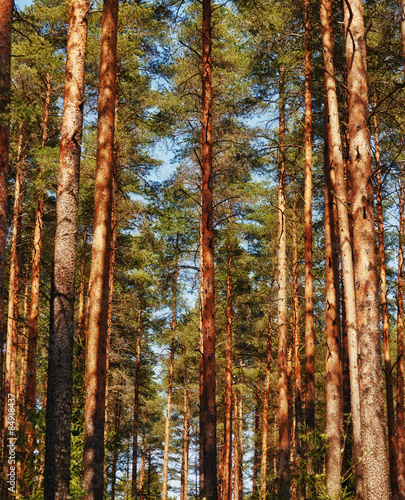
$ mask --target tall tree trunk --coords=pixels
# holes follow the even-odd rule
[[[397,342],[397,421],[397,466],[399,499],[405,500],[405,428],[404,405],[404,305],[404,236],[405,230],[404,207],[405,189],[404,184],[405,168],[404,164],[401,164],[401,192],[400,213],[400,239],[398,265],[398,319]],[[403,62],[404,80],[405,82],[405,0],[401,0],[401,33]]]
[[[85,346],[86,336],[85,320],[86,284],[86,257],[87,235],[87,230],[86,228],[83,234],[83,239],[82,243],[83,247],[82,252],[80,270],[80,276],[79,299],[78,324],[78,340],[83,347]]]
[[[227,258],[227,283],[226,314],[227,321],[226,330],[226,351],[225,384],[225,400],[224,423],[223,478],[223,500],[232,500],[232,319],[232,258],[230,244],[230,229],[228,225]]]
[[[42,246],[43,222],[43,195],[44,188],[42,185],[44,173],[44,167],[41,163],[39,172],[40,190],[35,215],[35,223],[34,227],[31,272],[31,285],[29,319],[29,329],[27,355],[27,379],[26,396],[25,400],[27,413],[32,413],[35,407],[36,395],[36,355],[38,331],[39,305],[40,271],[40,265]],[[49,73],[47,73],[45,79],[45,98],[42,125],[42,130],[41,147],[45,148],[48,138],[49,118],[51,95],[51,82]],[[27,432],[27,444],[26,455],[28,459],[34,455],[34,426],[30,423]]]
[[[285,67],[281,66],[279,72],[279,149],[279,174],[278,197],[278,345],[279,411],[279,444],[280,466],[280,483],[279,498],[288,499],[290,495],[289,463],[290,453],[288,398],[287,355],[287,245],[286,222],[286,199],[285,180],[286,174],[285,151]]]
[[[312,260],[312,141],[311,70],[310,33],[310,0],[305,0],[305,19],[304,23],[305,29],[304,37],[305,55],[305,149],[305,179],[304,202],[305,232],[305,340],[306,362],[306,399],[305,403],[306,411],[306,421],[307,429],[310,433],[315,431],[315,371],[314,348],[314,326],[313,303],[313,283]],[[308,471],[312,473],[312,460],[309,455],[308,460]]]
[[[187,375],[187,371],[185,367],[184,372],[183,404],[183,424],[182,447],[181,481],[181,487],[180,500],[187,500],[188,496],[188,479],[189,457],[190,424],[190,410],[188,392],[187,386],[188,382]]]
[[[267,497],[267,461],[268,439],[268,418],[269,400],[271,376],[271,363],[272,357],[271,350],[272,346],[273,328],[272,324],[273,318],[272,314],[270,312],[268,328],[268,335],[266,357],[266,362],[265,377],[263,393],[262,429],[261,454],[260,490],[260,499],[265,500]]]
[[[359,338],[359,365],[361,409],[361,425],[362,447],[365,451],[363,457],[364,497],[368,500],[387,500],[390,494],[388,465],[385,433],[386,421],[384,411],[384,394],[382,380],[377,262],[375,244],[374,203],[373,197],[370,143],[370,132],[368,124],[368,95],[366,57],[366,44],[363,17],[363,0],[347,0],[347,8],[351,16],[345,16],[346,36],[346,58],[348,70],[347,80],[349,119],[348,124],[350,171],[352,183],[353,247],[356,292],[357,315]]]
[[[341,147],[340,128],[333,56],[332,7],[332,0],[320,0],[320,15],[322,27],[324,62],[325,70],[324,74],[328,117],[328,142],[331,167],[330,171],[331,181],[334,188],[337,205],[339,233],[341,248],[341,260],[345,310],[347,329],[351,392],[351,408],[353,425],[354,459],[356,478],[356,499],[361,500],[363,496],[363,486],[361,454],[361,434],[360,411],[357,335],[357,322],[356,299],[354,281],[354,272],[350,228],[347,206],[344,166]]]
[[[401,169],[399,218],[400,222],[399,229],[398,275],[397,318],[398,325],[397,330],[397,428],[397,448],[398,470],[398,478],[399,496],[400,500],[405,500],[405,452],[404,407],[404,248],[405,226],[405,164],[401,163]]]
[[[74,319],[75,275],[78,206],[79,174],[82,132],[84,74],[89,0],[71,0],[70,4],[63,114],[62,122],[56,209],[56,230],[54,248],[52,315],[50,327],[48,367],[45,468],[44,475],[44,500],[67,500],[69,496],[71,424],[72,404],[72,375]]]
[[[257,499],[259,495],[258,494],[257,478],[258,476],[258,464],[260,449],[259,441],[260,437],[260,404],[261,398],[260,381],[260,368],[259,370],[256,382],[255,422],[254,435],[254,451],[253,464],[252,495],[252,499]]]
[[[4,366],[3,344],[5,340],[4,329],[4,292],[5,270],[5,259],[7,232],[7,198],[9,155],[9,138],[10,132],[9,125],[8,106],[10,101],[11,43],[11,36],[14,0],[5,0],[0,3],[0,115],[7,118],[0,121],[0,348],[0,373],[3,374]],[[3,376],[0,376],[0,420],[3,424],[3,416],[5,401],[4,381]],[[3,443],[3,426],[1,426],[0,439],[0,443]],[[6,482],[2,479],[1,490],[5,487]],[[3,454],[3,447],[0,447],[1,457]]]
[[[240,421],[241,417],[240,407],[241,401],[241,394],[239,389],[235,388],[233,392],[234,416],[234,485],[234,500],[240,500],[243,498],[242,475],[242,449],[241,442],[242,438]]]
[[[342,379],[340,319],[339,268],[337,248],[338,244],[338,229],[335,223],[333,189],[330,177],[331,157],[328,146],[328,123],[327,103],[325,103],[325,146],[324,150],[325,184],[325,257],[326,264],[325,279],[325,290],[326,308],[325,312],[326,344],[327,348],[326,357],[326,426],[325,430],[326,438],[326,483],[328,496],[333,500],[339,500],[341,491],[341,476],[343,456],[342,449],[343,442],[342,429],[343,423],[342,388]]]
[[[374,136],[377,186],[376,195],[377,210],[379,266],[381,302],[384,344],[384,364],[386,387],[387,411],[389,452],[390,476],[391,491],[393,500],[399,500],[398,491],[397,457],[396,446],[395,412],[394,408],[393,391],[393,386],[391,365],[391,351],[390,346],[389,323],[385,258],[384,231],[382,197],[382,177],[380,155],[380,149],[378,131],[378,123],[376,114],[373,115],[374,129]],[[374,106],[377,102],[377,98],[374,95]]]
[[[146,443],[145,445],[146,437],[146,412],[144,409],[143,416],[142,441],[141,450],[141,464],[139,478],[139,500],[143,500],[144,498],[145,481],[146,463]]]
[[[175,350],[175,332],[177,320],[177,290],[178,268],[178,246],[179,234],[176,235],[175,259],[175,263],[173,287],[172,310],[172,323],[171,327],[172,331],[172,338],[170,348],[168,383],[168,389],[166,413],[164,449],[162,496],[162,500],[167,500],[167,489],[168,473],[169,453],[170,428],[171,414],[171,404],[172,398],[173,378],[174,358]]]
[[[121,402],[120,397],[121,396],[117,395],[115,404],[114,419],[114,446],[112,455],[111,490],[111,500],[115,500],[115,493],[117,474],[118,451],[119,441],[119,436],[121,421]]]
[[[142,303],[140,303],[138,314],[138,324],[136,342],[136,361],[135,376],[134,399],[134,404],[133,411],[134,409],[133,426],[133,439],[132,462],[132,476],[131,491],[132,499],[137,499],[137,460],[138,456],[137,449],[138,425],[139,407],[139,391],[140,375],[141,353],[142,320]]]
[[[204,488],[204,495],[207,500],[217,500],[217,473],[216,436],[216,407],[215,346],[215,304],[214,281],[214,242],[213,219],[213,182],[212,159],[212,97],[211,26],[211,0],[203,0],[202,5],[203,12],[202,39],[202,110],[201,159],[201,206],[202,268],[202,334],[203,338],[202,389],[202,433]]]
[[[293,222],[292,226],[293,254],[292,276],[293,284],[293,325],[294,359],[294,435],[294,445],[296,455],[299,459],[302,455],[302,444],[301,435],[302,413],[301,380],[300,345],[300,332],[299,309],[298,271],[298,263],[297,222],[297,198],[296,187],[294,183],[293,196]]]
[[[238,424],[238,439],[236,443],[239,449],[239,462],[238,485],[238,494],[235,500],[243,500],[244,496],[243,487],[243,405],[242,390],[238,388],[238,402],[237,411],[235,408],[235,412],[238,416],[237,426]],[[240,370],[242,374],[242,360],[240,360]],[[242,377],[240,377],[240,383],[242,383]]]
[[[109,277],[111,242],[111,221],[113,197],[113,181],[115,169],[115,153],[114,132],[115,126],[116,60],[118,0],[104,0],[101,41],[100,72],[98,111],[97,165],[96,170],[92,254],[92,260],[89,283],[89,313],[86,352],[86,388],[84,417],[85,421],[84,440],[84,470],[83,487],[86,492],[86,500],[103,500],[104,438],[106,375],[106,356],[109,300]]]
[[[10,258],[9,293],[8,304],[7,338],[6,349],[4,384],[4,396],[7,402],[9,395],[14,399],[16,398],[17,380],[17,357],[18,335],[18,313],[19,291],[20,272],[19,257],[19,249],[21,236],[23,188],[24,177],[21,163],[23,162],[22,153],[23,129],[21,124],[20,130],[15,186],[12,231]],[[5,416],[5,428],[8,429],[8,417],[6,411]]]

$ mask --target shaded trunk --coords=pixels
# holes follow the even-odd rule
[[[78,339],[80,343],[84,348],[86,339],[85,315],[86,281],[85,267],[86,269],[86,256],[87,234],[87,228],[83,235],[83,247],[81,260],[80,273],[79,303],[78,324]]]
[[[397,330],[397,426],[397,448],[398,470],[398,479],[399,495],[401,500],[405,499],[405,447],[404,414],[404,249],[405,227],[405,216],[404,212],[405,200],[405,164],[401,163],[401,170],[400,198],[399,213],[399,218],[400,222],[399,229],[398,275],[397,318],[398,325]]]
[[[374,136],[377,186],[376,193],[378,232],[379,271],[380,281],[381,308],[383,329],[384,345],[384,365],[386,388],[387,411],[390,477],[391,491],[393,500],[399,500],[398,491],[397,457],[396,446],[395,409],[394,408],[391,354],[390,343],[388,306],[385,258],[384,231],[383,216],[382,193],[382,177],[380,157],[380,149],[378,131],[378,123],[376,114],[373,115],[374,129]],[[374,106],[377,102],[377,98],[374,95]]]
[[[363,0],[347,0],[347,6],[350,16],[345,15],[347,76],[349,121],[348,120],[350,176],[352,183],[353,245],[353,255],[356,285],[356,295],[358,334],[359,377],[361,405],[361,446],[365,452],[363,456],[364,497],[368,500],[384,500],[390,497],[389,472],[386,448],[384,402],[384,393],[382,380],[378,279],[375,240],[374,202],[373,195],[370,144],[370,133],[368,123],[368,95],[366,57],[366,44],[363,17]]]
[[[342,429],[343,424],[342,385],[342,378],[340,320],[339,269],[338,252],[338,229],[335,224],[336,220],[334,213],[334,200],[332,192],[333,187],[330,178],[331,159],[329,152],[327,134],[328,123],[325,119],[325,146],[324,150],[325,184],[325,257],[326,264],[325,279],[325,297],[326,301],[325,314],[326,342],[327,349],[326,354],[326,425],[325,429],[326,439],[326,483],[328,496],[334,500],[339,500],[341,491],[341,476],[343,456],[342,449],[343,442]],[[325,114],[327,119],[327,106],[325,102]]]
[[[272,344],[273,330],[272,323],[273,319],[272,314],[269,315],[268,334],[266,357],[266,362],[265,377],[263,393],[262,429],[261,452],[261,461],[260,484],[260,499],[265,500],[267,497],[267,460],[268,438],[268,418],[269,400],[271,376],[271,364],[272,356],[271,352]]]
[[[227,320],[226,333],[226,356],[225,379],[225,401],[224,424],[223,476],[223,500],[232,500],[232,318],[232,257],[230,250],[229,234],[228,233],[227,253],[228,251],[227,262],[227,295],[226,316]]]
[[[115,493],[117,474],[118,451],[119,441],[119,437],[121,417],[121,404],[120,397],[117,395],[114,414],[114,446],[112,456],[112,461],[111,484],[111,500],[115,500]]]
[[[207,500],[217,500],[217,466],[216,443],[216,413],[215,340],[215,305],[214,282],[214,242],[213,219],[213,182],[212,159],[212,73],[211,50],[211,0],[203,0],[202,5],[203,12],[202,39],[202,123],[201,146],[201,222],[202,256],[201,270],[202,286],[202,335],[203,339],[202,386],[202,398],[201,423],[203,456],[204,496]]]
[[[137,459],[138,455],[137,450],[138,423],[139,407],[139,389],[140,375],[141,353],[142,320],[142,306],[141,303],[138,312],[138,323],[136,343],[136,363],[135,376],[134,399],[134,404],[133,411],[134,415],[133,420],[133,439],[132,462],[132,471],[131,494],[133,499],[137,499]]]
[[[280,469],[280,481],[279,498],[288,499],[290,495],[289,463],[290,455],[290,445],[288,399],[287,352],[287,245],[286,222],[286,197],[285,180],[286,174],[285,151],[285,93],[284,89],[285,79],[285,68],[281,66],[279,72],[279,149],[279,174],[278,197],[278,372],[279,404],[279,447]]]
[[[187,500],[188,496],[188,481],[189,451],[190,429],[190,409],[187,386],[188,383],[186,367],[184,371],[183,405],[183,424],[182,447],[181,481],[181,485],[180,500]]]
[[[36,393],[36,357],[38,330],[39,306],[40,276],[40,266],[42,246],[43,222],[43,196],[44,186],[42,185],[44,174],[44,167],[41,163],[39,173],[40,189],[38,201],[35,214],[35,221],[33,239],[31,274],[31,287],[29,317],[29,328],[27,358],[27,383],[25,400],[27,413],[31,413],[35,409]],[[51,96],[51,82],[49,73],[47,73],[45,79],[45,98],[42,125],[42,134],[41,147],[44,148],[47,142],[48,136],[49,115]],[[26,455],[28,459],[34,455],[34,425],[29,423],[29,428],[27,434],[27,444]]]
[[[98,110],[97,164],[96,171],[92,253],[92,260],[89,283],[89,312],[86,351],[86,387],[84,417],[85,421],[84,440],[84,469],[83,488],[86,492],[86,500],[102,500],[103,494],[104,441],[107,341],[111,238],[111,220],[113,197],[113,180],[115,169],[114,137],[115,121],[117,23],[118,17],[118,0],[104,0],[101,41],[100,76]]]
[[[144,499],[145,480],[146,464],[146,443],[145,445],[146,437],[146,413],[144,410],[143,421],[142,437],[141,456],[141,465],[139,479],[139,499],[142,500]]]
[[[293,331],[294,353],[294,411],[293,434],[293,444],[295,448],[295,454],[299,459],[302,455],[302,444],[301,435],[302,413],[301,380],[300,345],[299,299],[298,280],[298,255],[297,232],[297,202],[296,187],[294,183],[293,196],[293,222],[292,229],[293,251],[292,279],[293,283]]]
[[[259,371],[256,382],[255,422],[254,433],[254,453],[253,460],[252,497],[254,499],[258,498],[258,488],[257,484],[258,470],[258,464],[260,449],[259,438],[260,440],[260,405],[261,399],[260,382],[260,369]]]
[[[69,499],[71,422],[72,406],[72,372],[74,325],[75,275],[78,204],[79,174],[82,132],[84,74],[89,0],[71,0],[70,4],[63,114],[62,119],[56,210],[56,228],[54,248],[52,315],[50,327],[49,344],[46,425],[46,441],[44,483],[44,500],[65,500]]]
[[[243,476],[242,472],[243,468],[242,443],[242,396],[240,390],[235,388],[233,392],[234,414],[234,490],[234,500],[243,500]]]
[[[172,338],[170,348],[169,364],[168,383],[168,389],[166,413],[165,430],[164,450],[163,471],[162,500],[167,500],[167,494],[168,469],[169,457],[169,448],[170,432],[171,410],[172,393],[173,383],[174,353],[175,353],[175,332],[177,320],[177,290],[178,268],[178,250],[179,234],[176,235],[175,258],[175,263],[173,287],[172,310],[172,323],[171,327],[172,331]]]
[[[16,398],[17,380],[17,359],[18,337],[18,311],[20,270],[19,259],[19,250],[21,235],[23,188],[23,183],[24,179],[22,167],[22,151],[23,131],[21,125],[19,141],[14,197],[12,232],[10,255],[9,294],[8,303],[7,339],[6,348],[4,383],[4,396],[7,402],[10,395],[14,399]],[[5,412],[4,428],[8,429],[8,417]]]
[[[320,0],[320,14],[322,30],[324,61],[325,70],[324,75],[326,92],[328,131],[328,143],[330,163],[330,177],[336,199],[341,250],[341,260],[346,322],[347,330],[351,393],[351,409],[353,425],[353,445],[356,480],[356,490],[357,500],[363,499],[363,487],[361,453],[360,395],[359,394],[358,354],[357,343],[357,318],[354,273],[349,217],[347,207],[347,202],[344,166],[341,148],[340,128],[333,56],[332,5],[331,0]]]
[[[4,374],[4,355],[3,347],[5,339],[4,330],[4,303],[5,259],[7,232],[7,195],[8,179],[9,157],[9,139],[10,135],[8,109],[10,101],[10,94],[11,50],[11,35],[14,0],[5,0],[0,3],[0,116],[6,117],[0,121],[0,348],[0,373]],[[0,421],[3,422],[5,402],[4,379],[0,375]],[[3,443],[3,426],[0,426],[0,442]],[[5,489],[6,483],[2,479],[1,489]],[[3,447],[0,447],[0,453],[3,454]]]

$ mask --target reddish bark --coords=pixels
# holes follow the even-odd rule
[[[0,373],[3,373],[4,360],[3,357],[3,346],[5,338],[4,331],[4,291],[5,269],[5,258],[7,231],[7,198],[9,155],[9,123],[7,111],[10,100],[10,82],[11,60],[11,34],[14,0],[5,0],[0,3],[0,115],[8,120],[1,120],[0,125],[0,347]],[[3,422],[4,398],[5,394],[3,382],[3,377],[0,377],[1,402],[0,403],[0,416],[1,422]],[[0,442],[3,442],[3,428],[1,425]]]
[[[54,259],[52,288],[48,367],[45,468],[44,473],[44,500],[65,500],[69,499],[71,425],[72,403],[72,375],[74,320],[75,277],[79,176],[82,130],[84,76],[89,0],[71,0],[70,4],[63,114],[62,119],[56,210],[56,229],[54,245]]]
[[[397,423],[397,448],[398,470],[398,478],[399,496],[401,500],[405,499],[405,451],[404,396],[404,248],[405,226],[405,216],[404,212],[405,200],[405,164],[401,163],[401,178],[399,216],[400,221],[399,232],[398,272],[398,290],[397,305],[398,309],[397,318],[398,325],[397,330]]]
[[[266,357],[266,362],[265,377],[263,393],[262,429],[261,454],[260,490],[260,496],[261,500],[265,500],[267,496],[267,462],[268,440],[268,418],[269,400],[271,376],[271,364],[272,356],[271,352],[272,344],[273,328],[272,323],[273,319],[272,314],[269,315],[268,334]]]
[[[314,327],[313,304],[313,284],[312,261],[312,141],[311,70],[310,33],[310,0],[305,0],[304,43],[305,64],[304,68],[305,76],[305,178],[304,205],[305,235],[305,341],[306,363],[306,397],[305,401],[307,430],[312,433],[315,429],[315,370],[314,347]],[[308,470],[312,471],[311,459],[309,455],[308,460]]]
[[[86,353],[86,388],[84,418],[85,422],[84,439],[84,470],[83,487],[86,492],[86,500],[102,500],[103,494],[104,438],[107,347],[111,239],[111,221],[113,197],[113,181],[115,169],[115,145],[114,141],[115,119],[117,29],[118,11],[118,0],[104,0],[101,41],[100,76],[98,107],[98,130],[93,231],[92,260],[89,283],[89,311]]]
[[[202,289],[201,303],[202,315],[203,358],[202,365],[202,405],[201,416],[204,486],[204,496],[209,500],[217,500],[217,466],[216,443],[216,405],[215,401],[216,387],[215,364],[215,303],[214,280],[214,242],[213,219],[213,181],[212,158],[212,73],[211,50],[211,0],[203,0],[202,5],[203,12],[202,31],[202,123],[201,146],[201,223],[202,257],[201,267]]]
[[[295,451],[297,457],[301,457],[302,453],[301,427],[302,421],[302,407],[301,384],[300,340],[300,335],[298,283],[298,254],[297,231],[297,202],[296,187],[294,183],[293,196],[293,222],[292,226],[293,254],[292,277],[293,285],[293,331],[294,353],[294,411],[293,434],[293,444]]]
[[[260,405],[261,399],[260,382],[260,369],[256,381],[256,391],[255,416],[254,439],[254,446],[253,469],[253,476],[252,480],[253,484],[252,491],[252,498],[256,499],[258,496],[258,488],[257,484],[258,470],[258,461],[260,449],[259,439],[260,429]]]
[[[223,500],[232,500],[232,319],[232,256],[230,252],[229,234],[228,233],[227,253],[228,251],[227,264],[228,271],[227,274],[227,297],[226,316],[227,320],[226,333],[226,356],[225,379],[225,401],[224,424],[223,474],[223,479],[222,483],[223,489]]]

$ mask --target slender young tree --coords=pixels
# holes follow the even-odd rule
[[[176,235],[175,260],[175,265],[173,287],[172,310],[172,323],[171,327],[172,333],[172,337],[170,345],[168,386],[168,390],[166,411],[165,432],[164,450],[163,471],[162,500],[167,500],[167,494],[168,471],[169,455],[170,426],[171,416],[171,408],[173,384],[174,354],[175,356],[175,332],[177,321],[177,290],[178,268],[178,248],[179,234]]]
[[[405,226],[405,164],[401,163],[401,169],[399,215],[399,241],[398,264],[398,284],[397,307],[397,409],[397,420],[396,424],[397,430],[397,448],[398,470],[398,487],[400,500],[405,500],[405,476],[403,476],[403,468],[405,460],[404,401],[404,287],[404,248]]]
[[[140,301],[138,312],[138,323],[136,341],[136,356],[135,379],[134,395],[133,414],[133,440],[132,463],[132,471],[131,494],[132,498],[137,499],[137,462],[138,454],[137,450],[139,410],[139,399],[140,377],[141,353],[142,322],[142,301]]]
[[[356,285],[356,296],[358,331],[358,343],[362,448],[365,452],[363,456],[364,498],[368,500],[384,500],[390,497],[389,474],[385,433],[386,423],[382,379],[378,279],[375,243],[374,202],[371,178],[370,130],[368,123],[368,92],[366,58],[366,44],[362,0],[348,0],[345,12],[346,46],[348,101],[349,168],[352,190],[351,204],[353,219],[353,255]]]
[[[398,485],[397,462],[396,440],[395,415],[393,393],[392,370],[389,325],[389,321],[387,291],[387,286],[385,258],[384,230],[382,196],[382,178],[380,154],[380,146],[378,130],[378,122],[376,114],[374,112],[373,117],[376,172],[376,196],[378,231],[379,274],[380,282],[381,307],[384,345],[384,365],[386,388],[388,435],[390,474],[391,491],[393,500],[398,500]],[[374,95],[374,106],[377,102],[377,98]]]
[[[326,304],[325,319],[327,352],[326,353],[326,426],[325,430],[327,443],[326,456],[326,484],[329,497],[334,500],[339,500],[341,491],[341,474],[343,458],[342,447],[343,443],[342,428],[343,424],[342,385],[340,328],[339,266],[337,249],[338,245],[338,240],[334,206],[334,200],[332,192],[333,187],[330,177],[330,171],[331,159],[328,146],[328,122],[327,103],[325,103],[325,141],[324,154],[325,176],[325,257],[326,264],[325,279],[325,299]]]
[[[231,252],[229,218],[227,232],[227,281],[226,314],[227,323],[226,326],[226,347],[225,390],[224,432],[223,465],[223,478],[222,482],[223,492],[222,496],[224,500],[232,500],[232,328],[233,324],[232,305],[232,256]]]
[[[310,40],[311,33],[310,18],[310,0],[305,0],[305,17],[304,24],[305,28],[304,37],[304,46],[305,62],[304,66],[305,78],[305,145],[304,149],[305,157],[305,179],[304,202],[305,238],[305,341],[306,363],[306,420],[307,430],[312,433],[315,429],[315,370],[314,347],[314,330],[313,297],[312,244],[312,126],[312,108],[311,101],[312,97],[311,86],[311,63]],[[308,462],[308,471],[312,470],[310,454],[307,458]]]
[[[44,500],[65,500],[69,498],[72,397],[72,369],[73,347],[76,249],[78,205],[79,174],[82,132],[84,76],[89,0],[71,0],[70,4],[64,98],[57,193],[56,218],[56,229],[54,245],[53,288],[49,345],[46,426],[44,489]]]
[[[272,357],[271,350],[272,346],[273,326],[272,324],[273,318],[271,313],[269,319],[266,358],[265,379],[264,383],[263,396],[262,427],[261,458],[260,487],[260,499],[265,500],[267,496],[267,467],[268,435],[268,420],[269,400],[271,376],[271,363]]]
[[[86,387],[84,417],[85,421],[84,440],[84,472],[83,483],[86,494],[86,500],[103,500],[104,441],[107,346],[111,236],[111,223],[113,196],[113,181],[115,170],[115,144],[114,140],[115,116],[118,0],[104,0],[102,25],[98,109],[97,161],[95,187],[92,256],[88,295],[89,307],[88,330],[86,348]]]
[[[212,125],[212,68],[211,51],[212,47],[211,34],[212,29],[211,20],[211,0],[202,0],[202,108],[201,159],[201,236],[202,250],[201,275],[202,281],[201,285],[202,337],[203,341],[202,358],[202,398],[201,421],[203,459],[204,495],[207,500],[217,500],[217,465],[216,442],[216,401],[215,348],[215,304],[214,281],[214,239],[213,206]]]
[[[289,415],[287,361],[287,242],[286,219],[286,189],[285,182],[286,172],[285,149],[285,69],[283,65],[279,68],[279,84],[280,88],[279,95],[279,163],[278,206],[278,372],[279,404],[279,442],[280,464],[280,481],[279,498],[286,499],[290,498],[289,476],[290,441],[289,430]]]
[[[7,197],[9,154],[9,119],[0,121],[0,330],[1,346],[3,346],[4,340],[4,316],[3,312],[4,304],[5,255],[7,231]],[[12,0],[4,0],[0,6],[0,115],[7,118],[8,108],[10,101],[11,44],[11,35],[14,1]],[[0,351],[0,367],[3,374],[3,347]],[[1,377],[1,385],[3,381],[3,377]]]

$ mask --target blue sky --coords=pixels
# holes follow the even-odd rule
[[[32,2],[32,0],[15,0],[15,6],[22,10],[26,5],[30,5]]]

